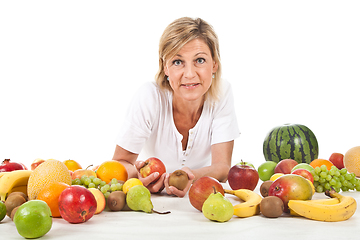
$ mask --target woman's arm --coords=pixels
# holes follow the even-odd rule
[[[115,150],[114,154],[113,159],[114,160],[118,161],[123,164],[127,171],[128,175],[128,179],[131,178],[138,178],[142,181],[144,186],[145,186],[152,192],[158,192],[164,188],[164,182],[165,174],[162,175],[158,181],[154,182],[154,181],[158,176],[159,173],[154,173],[145,178],[142,178],[139,173],[139,169],[144,165],[144,161],[136,161],[138,156],[138,154],[133,153],[123,148],[118,145],[117,144]]]
[[[187,167],[183,167],[185,168],[181,169],[187,172],[190,180],[188,184],[182,192],[174,187],[168,185],[169,174],[168,173],[165,179],[165,185],[167,194],[173,194],[179,197],[184,197],[186,193],[189,189],[192,183],[198,179],[204,176],[208,176],[213,177],[221,182],[225,182],[227,179],[228,173],[231,167],[231,161],[234,143],[233,139],[232,141],[221,143],[215,144],[211,146],[211,150],[212,162],[210,166],[205,167],[198,169],[190,169]]]
[[[233,139],[232,141],[215,144],[211,146],[211,150],[212,162],[210,166],[201,168],[199,169],[191,170],[195,177],[194,180],[195,181],[201,177],[206,176],[208,176],[213,177],[217,179],[221,182],[226,182],[229,170],[230,170],[231,166],[231,162],[234,143]]]

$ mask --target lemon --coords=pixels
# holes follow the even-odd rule
[[[283,173],[277,173],[273,174],[270,178],[270,181],[274,181],[278,178],[284,175]]]
[[[143,183],[137,178],[131,178],[127,180],[123,185],[123,192],[126,194],[130,188],[132,188],[134,186],[139,185],[143,185]]]

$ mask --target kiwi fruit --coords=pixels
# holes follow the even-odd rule
[[[264,181],[261,185],[260,188],[260,192],[263,197],[267,197],[268,195],[269,189],[271,185],[274,182],[269,180],[268,181]]]
[[[111,192],[107,200],[107,204],[110,210],[113,211],[119,211],[123,209],[125,205],[126,201],[126,196],[124,192],[120,191],[113,191],[115,192]]]
[[[28,198],[26,194],[22,192],[12,192],[6,197],[9,198],[11,196],[15,195],[19,195],[23,196],[25,200],[28,200]]]
[[[12,221],[13,221],[15,214],[17,210],[20,206],[18,206],[14,208],[11,212],[10,217]]]
[[[172,186],[173,186],[180,190],[184,190],[187,185],[189,181],[188,175],[185,171],[181,170],[177,170],[170,174],[169,179],[169,185]]]
[[[264,198],[263,198],[261,202],[260,203],[260,211],[265,217],[274,218],[281,216],[284,210],[284,206],[283,202],[279,197],[273,196],[268,196]]]
[[[13,194],[15,195],[10,196],[6,199],[5,204],[7,212],[7,216],[10,217],[11,217],[11,211],[16,207],[21,205],[26,202],[26,199],[22,196],[18,194]]]

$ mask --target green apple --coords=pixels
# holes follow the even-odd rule
[[[297,169],[303,169],[308,170],[313,176],[315,173],[315,172],[314,168],[310,165],[306,163],[300,163],[296,165],[296,167],[295,165],[291,171],[292,172]]]
[[[232,217],[234,213],[234,208],[230,200],[223,196],[220,192],[216,192],[214,187],[214,193],[211,193],[208,198],[207,198],[203,204],[202,208],[202,212],[205,217],[213,221],[224,222],[229,221]]]
[[[274,170],[277,164],[276,162],[271,161],[267,161],[263,163],[258,167],[258,171],[259,177],[262,181],[266,181],[269,180],[274,173]]]
[[[44,235],[51,229],[52,225],[52,216],[51,211],[48,205],[44,201],[40,200],[31,200],[21,205],[16,212],[14,218],[14,222],[18,232],[22,237],[27,238],[36,238],[40,237]]]
[[[6,215],[6,211],[7,213],[5,203],[2,201],[0,201],[0,222],[3,220]]]

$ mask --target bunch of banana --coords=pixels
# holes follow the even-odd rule
[[[247,189],[230,190],[224,189],[225,193],[231,194],[234,195],[244,201],[245,202],[234,205],[234,215],[238,216],[243,218],[253,216],[260,213],[260,203],[262,199],[262,197],[258,194],[252,191]]]
[[[1,201],[5,201],[8,194],[15,191],[20,191],[26,193],[28,180],[32,171],[30,170],[16,170],[14,171],[1,173],[0,178],[0,199]]]
[[[357,206],[356,200],[350,196],[344,196],[340,194],[333,190],[331,190],[326,194],[333,198],[329,199],[319,200],[290,200],[288,204],[290,211],[293,212],[293,215],[298,215],[314,220],[330,222],[342,221],[348,219],[355,213]]]

